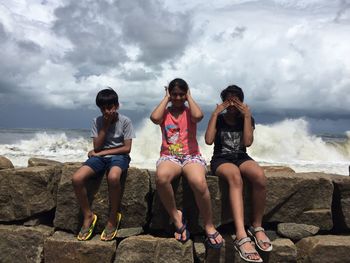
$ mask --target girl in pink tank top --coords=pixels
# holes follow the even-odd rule
[[[152,113],[150,119],[156,124],[160,125],[162,133],[162,141],[160,157],[157,162],[156,179],[156,186],[159,197],[174,224],[176,230],[174,234],[175,238],[182,243],[189,239],[189,233],[186,226],[186,221],[182,211],[177,209],[175,199],[175,195],[171,183],[173,180],[183,174],[186,178],[195,196],[195,200],[199,209],[200,214],[203,218],[207,245],[212,248],[220,248],[223,243],[222,237],[213,225],[212,218],[211,200],[205,176],[206,172],[206,162],[200,153],[196,137],[197,124],[203,117],[203,113],[191,96],[187,83],[181,79],[173,79],[165,89],[166,95]],[[170,101],[171,105],[167,107]]]

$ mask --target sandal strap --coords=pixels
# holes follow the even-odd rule
[[[211,239],[215,239],[218,235],[219,236],[220,233],[217,231],[216,231],[212,234],[207,234],[206,236]]]
[[[252,242],[252,241],[250,237],[246,237],[244,238],[243,238],[239,240],[236,239],[234,242],[240,247],[244,244],[248,242]]]
[[[258,232],[265,232],[265,229],[264,228],[259,226],[260,227],[254,227],[256,228],[252,227],[249,228],[251,232],[255,233],[254,234]]]
[[[185,225],[187,224],[183,224],[181,228],[176,228],[176,231],[174,231],[178,234],[181,234],[185,231],[187,226]]]

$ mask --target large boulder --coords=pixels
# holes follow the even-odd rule
[[[127,263],[131,262],[136,263],[143,263],[145,262],[150,263],[154,262],[183,263],[190,263],[194,262],[193,251],[193,244],[191,240],[184,243],[177,241],[173,238],[161,238],[155,237],[148,235],[139,236],[131,237],[127,238],[120,242],[117,248],[116,257],[114,263]]]
[[[289,239],[283,238],[278,238],[272,242],[273,248],[273,250],[269,253],[262,254],[265,263],[276,263],[280,262],[287,263],[293,263],[297,262],[297,249],[293,242]]]
[[[306,237],[316,235],[319,230],[319,227],[311,225],[304,224],[288,223],[279,223],[277,227],[277,231],[280,236],[285,237],[286,237],[295,241],[295,240],[299,240]]]
[[[195,238],[194,246],[194,250],[196,261],[201,263],[208,262],[212,263],[219,262],[226,262],[245,263],[246,261],[241,258],[238,253],[235,249],[233,244],[235,236],[233,236],[226,234],[222,234],[225,241],[223,247],[220,249],[206,249],[204,244],[204,240],[199,238]],[[297,250],[295,245],[290,239],[279,238],[272,241],[273,249],[272,251],[268,253],[259,251],[259,253],[265,263],[276,263],[280,262],[287,263],[295,263],[297,256]]]
[[[28,167],[41,166],[47,166],[64,165],[60,162],[56,161],[47,159],[37,158],[29,158],[28,161]]]
[[[78,241],[74,235],[59,231],[56,231],[54,235],[50,237],[45,240],[44,250],[45,258],[45,263],[59,263],[63,262],[68,263],[74,263],[78,262],[83,263],[89,263],[102,262],[111,263],[114,259],[116,248],[116,241],[106,242],[100,241],[99,236],[94,236],[91,240],[84,242]]]
[[[53,234],[53,228],[47,227],[48,226],[29,227],[10,225],[0,225],[0,252],[0,262],[23,263],[39,263],[43,262],[44,256],[44,240],[48,237]]]
[[[9,169],[14,168],[14,166],[11,161],[7,158],[3,156],[0,156],[0,170],[5,169]]]
[[[333,227],[332,216],[332,206],[333,184],[329,175],[318,173],[297,173],[273,172],[266,174],[268,178],[268,192],[264,220],[268,222],[290,222],[308,224],[318,226],[322,230],[329,230]]]
[[[304,263],[328,263],[330,262],[335,263],[339,263],[348,262],[348,256],[350,249],[350,236],[319,235],[319,236],[308,237],[301,240],[296,244],[297,248],[297,262]]]
[[[127,176],[123,175],[122,184],[123,192],[121,204],[122,219],[121,224],[121,228],[143,227],[147,222],[148,217],[149,187],[150,184],[148,171],[135,168],[129,168]],[[77,233],[81,227],[82,217],[80,209],[72,185],[72,176],[81,165],[80,163],[68,163],[63,166],[61,179],[58,188],[56,215],[55,214],[54,225],[56,228]],[[100,234],[103,230],[107,221],[109,209],[108,186],[107,181],[105,176],[101,177],[94,177],[88,180],[87,185],[88,195],[92,209],[98,216],[97,224],[95,231]]]
[[[332,175],[331,177],[334,183],[335,190],[334,188],[333,206],[334,224],[338,231],[341,230],[350,230],[350,177],[348,176]]]
[[[34,215],[52,210],[56,207],[56,199],[57,187],[61,172],[60,168],[56,166],[47,166],[45,167],[32,167],[28,168],[0,170],[0,221],[9,221],[26,219]]]
[[[333,225],[332,218],[332,207],[333,184],[329,176],[321,173],[304,173],[298,174],[289,169],[267,169],[266,175],[268,179],[267,188],[268,192],[264,220],[266,222],[289,222],[302,223],[314,225],[323,230],[327,230],[331,229]],[[182,176],[172,183],[175,194],[176,202],[177,207],[185,212],[185,214],[190,232],[195,233],[203,232],[203,223],[194,199],[192,191],[187,182]],[[217,226],[233,222],[232,215],[230,207],[227,183],[215,176],[207,176],[208,187],[211,194],[213,217],[213,222]],[[159,230],[172,231],[169,222],[169,218],[157,194],[154,181],[154,174],[151,173],[152,188],[154,191],[154,195],[152,209],[151,229]],[[246,224],[250,224],[251,204],[251,188],[248,181],[244,179],[244,192],[245,220]]]

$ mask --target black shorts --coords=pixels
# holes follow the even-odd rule
[[[211,174],[214,175],[218,167],[222,164],[227,163],[231,163],[237,166],[238,167],[243,163],[246,161],[253,160],[247,153],[236,153],[238,154],[234,154],[222,156],[213,156],[213,157],[210,163],[211,169]]]

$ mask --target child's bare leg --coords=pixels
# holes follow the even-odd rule
[[[262,225],[262,221],[265,209],[266,201],[266,192],[267,194],[266,188],[267,180],[263,170],[255,161],[250,160],[243,163],[240,166],[241,173],[249,180],[252,186],[252,227],[258,227]],[[261,231],[256,233],[257,239],[265,240],[266,236],[264,232]],[[268,248],[269,245],[265,244],[265,248]]]
[[[233,219],[235,225],[236,235],[237,241],[248,236],[245,230],[244,223],[244,216],[243,193],[243,182],[240,171],[237,166],[231,163],[224,163],[219,166],[216,171],[216,174],[222,178],[228,183],[229,191],[229,197]],[[251,243],[248,242],[242,245],[242,249],[245,251],[252,251],[254,248]],[[250,255],[250,259],[260,259],[259,255]]]
[[[237,166],[231,163],[224,163],[219,166],[216,171],[216,174],[222,178],[228,183],[229,191],[229,198],[234,222],[236,231],[236,236],[238,240],[247,236],[244,226],[244,217],[243,194],[243,181],[239,170]]]
[[[93,170],[88,166],[84,165],[76,171],[72,178],[72,182],[77,199],[82,211],[84,219],[83,222],[83,227],[87,228],[91,225],[93,218],[93,214],[90,208],[90,207],[87,195],[87,190],[85,184],[87,179],[95,174]]]
[[[121,186],[120,180],[122,172],[121,168],[117,166],[113,166],[108,173],[107,178],[108,184],[109,198],[110,208],[110,212],[109,217],[107,223],[107,227],[111,228],[116,226],[116,215],[120,204]]]
[[[156,173],[156,184],[157,192],[159,196],[162,203],[174,224],[178,229],[182,227],[182,216],[181,212],[177,210],[174,193],[171,183],[176,177],[180,176],[181,172],[182,172],[181,167],[177,164],[171,161],[163,161],[158,165]],[[183,233],[181,239],[185,240],[186,236],[185,237],[186,233]],[[175,238],[179,239],[180,238],[179,234],[175,233]]]
[[[210,194],[205,176],[206,172],[204,166],[198,163],[187,163],[183,168],[184,173],[192,190],[194,194],[195,200],[198,207],[200,213],[203,218],[206,234],[212,234],[216,232],[216,229],[213,223],[212,218],[212,208],[211,203]],[[218,235],[215,239],[215,243],[222,243],[222,236]],[[210,240],[210,242],[214,243],[214,240]]]

